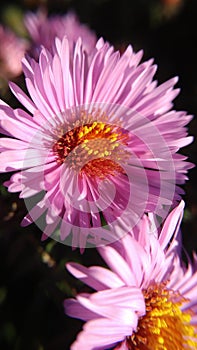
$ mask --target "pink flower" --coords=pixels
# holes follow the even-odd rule
[[[95,46],[97,39],[95,34],[84,24],[80,23],[75,13],[71,12],[63,16],[61,15],[54,15],[48,17],[46,12],[42,11],[38,11],[37,13],[30,12],[26,14],[24,22],[30,37],[32,43],[30,51],[31,55],[32,56],[37,59],[41,50],[42,45],[51,52],[53,52],[55,44],[55,38],[57,37],[61,40],[66,35],[69,41],[70,51],[73,52],[74,46],[80,36],[82,38],[84,47],[88,55]]]
[[[16,36],[14,32],[13,32],[7,28],[0,26],[0,48],[1,46],[0,55],[0,77],[6,80],[12,79],[18,76],[22,73],[22,65],[21,61],[28,47],[27,41],[23,39]]]
[[[81,39],[77,40],[72,54],[70,50],[70,43],[65,36],[63,40],[56,39],[54,54],[43,48],[40,54],[38,62],[30,58],[23,59],[23,67],[29,97],[16,84],[10,83],[11,89],[26,110],[19,108],[14,110],[2,101],[0,105],[0,120],[2,131],[7,137],[0,139],[1,154],[0,159],[0,172],[17,171],[6,184],[10,192],[21,192],[20,197],[25,199],[29,213],[23,222],[24,226],[37,219],[46,212],[46,221],[40,220],[38,224],[44,232],[44,237],[50,236],[74,247],[85,248],[87,243],[99,245],[115,241],[131,230],[137,223],[145,212],[153,211],[164,219],[175,200],[179,200],[182,189],[178,186],[187,180],[186,172],[192,166],[176,151],[191,142],[192,137],[187,137],[186,125],[192,117],[183,112],[171,110],[172,102],[179,90],[173,88],[178,78],[174,78],[158,86],[153,79],[156,68],[152,60],[139,64],[143,52],[134,53],[130,45],[122,56],[100,38],[92,52],[88,55]]]
[[[97,292],[77,294],[76,299],[65,299],[65,310],[68,315],[87,321],[70,350],[80,350],[107,349],[112,348],[124,350],[153,350],[168,349],[173,350],[196,349],[197,343],[197,256],[194,254],[194,265],[190,261],[187,268],[181,261],[177,251],[178,244],[177,239],[180,223],[183,213],[183,202],[169,214],[160,232],[155,229],[155,222],[153,218],[144,216],[140,223],[136,232],[128,234],[112,246],[105,246],[98,249],[102,257],[111,270],[100,266],[85,267],[76,263],[67,263],[67,269],[75,276]]]

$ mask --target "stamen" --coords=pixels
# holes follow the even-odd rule
[[[129,350],[182,350],[197,349],[197,336],[195,328],[190,324],[192,313],[188,311],[186,312],[181,310],[181,306],[187,301],[177,293],[175,293],[167,289],[163,283],[159,285],[155,285],[149,288],[144,293],[146,305],[146,315],[139,319],[137,331],[132,336],[127,338],[127,345]]]
[[[78,171],[81,175],[85,174],[91,177],[97,177],[102,179],[110,175],[114,175],[117,173],[124,173],[124,169],[121,167],[120,162],[124,162],[128,157],[129,153],[124,148],[128,141],[129,137],[128,133],[123,130],[120,126],[107,124],[108,123],[95,121],[94,122],[73,127],[75,128],[66,132],[59,138],[53,146],[53,151],[56,155],[58,164],[62,164],[67,161],[70,167]]]

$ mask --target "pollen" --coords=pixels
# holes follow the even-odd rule
[[[138,327],[135,333],[131,336],[127,338],[127,342],[128,350],[186,350],[197,349],[197,338],[196,329],[190,323],[192,317],[192,313],[187,311],[187,312],[181,310],[181,306],[187,301],[177,293],[174,292],[167,289],[164,284],[151,286],[148,290],[144,291],[144,296],[146,304],[146,312],[145,316],[141,317],[138,323]]]
[[[128,133],[126,132],[119,126],[100,121],[92,121],[94,122],[75,126],[71,129],[63,133],[53,145],[53,151],[56,156],[57,163],[60,164],[67,163],[72,168],[77,171],[82,175],[85,174],[90,177],[96,177],[102,179],[106,178],[108,176],[113,176],[117,173],[124,173],[124,169],[121,165],[129,156],[129,152],[125,150],[129,137]]]

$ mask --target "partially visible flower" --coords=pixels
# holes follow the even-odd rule
[[[76,247],[86,247],[86,242],[96,245],[115,241],[134,227],[144,212],[155,212],[163,219],[175,201],[179,200],[182,189],[178,186],[187,180],[186,172],[191,166],[182,155],[177,154],[178,150],[191,142],[192,137],[187,137],[187,130],[185,126],[191,119],[190,115],[172,110],[172,101],[180,91],[174,88],[178,78],[174,78],[158,86],[153,79],[156,68],[152,60],[139,64],[143,52],[134,53],[130,45],[122,56],[111,46],[100,39],[90,54],[86,53],[86,44],[79,38],[76,43],[72,55],[70,51],[70,43],[66,36],[63,40],[56,39],[54,54],[43,48],[40,54],[38,62],[30,58],[23,59],[23,64],[29,98],[16,84],[10,83],[12,91],[26,109],[12,109],[1,100],[0,107],[0,120],[2,131],[7,137],[0,139],[1,154],[0,159],[0,172],[17,171],[6,184],[11,192],[21,192],[20,197],[25,198],[29,213],[23,222],[24,226],[37,219],[46,212],[46,228],[43,219],[39,221],[45,237],[53,234],[60,227],[60,234],[53,237]],[[41,192],[42,196],[35,197],[35,207],[31,198]]]
[[[83,44],[86,51],[88,55],[95,46],[97,39],[95,34],[84,24],[80,23],[76,14],[71,12],[65,15],[59,15],[47,16],[47,13],[43,11],[39,11],[36,13],[28,12],[26,15],[24,20],[25,26],[29,34],[31,43],[30,53],[33,57],[37,59],[41,50],[42,45],[51,52],[53,52],[55,44],[55,38],[57,37],[62,40],[65,35],[66,35],[69,41],[70,51],[72,53],[75,45],[79,37],[83,40]]]
[[[70,350],[118,349],[125,350],[182,350],[197,349],[197,258],[194,254],[194,263],[189,262],[187,267],[181,263],[180,257],[177,251],[178,245],[177,237],[183,212],[183,202],[168,215],[161,231],[154,230],[155,224],[154,218],[143,217],[136,232],[132,235],[128,234],[113,246],[99,247],[99,252],[110,269],[99,266],[86,267],[75,263],[68,263],[67,268],[73,275],[95,290],[97,292],[77,294],[76,299],[65,299],[65,311],[68,315],[87,321]]]
[[[9,29],[4,27],[0,25],[0,78],[2,78],[7,81],[8,80],[12,79],[18,76],[22,73],[22,64],[21,62],[28,47],[28,44],[26,40],[17,36],[16,34]]]
[[[175,15],[177,15],[178,11],[181,9],[183,4],[184,4],[184,0],[161,0],[161,4],[162,6],[160,10],[162,15],[165,17],[170,18]]]
[[[172,6],[176,6],[183,2],[183,0],[162,0],[160,1],[166,5]]]

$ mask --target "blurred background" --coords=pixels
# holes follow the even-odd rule
[[[94,249],[87,249],[83,255],[71,249],[49,239],[44,242],[40,242],[41,232],[35,225],[25,228],[20,228],[20,223],[26,211],[23,201],[18,199],[18,194],[9,194],[2,184],[0,190],[0,350],[68,350],[81,326],[81,322],[64,316],[63,301],[66,297],[74,295],[76,291],[87,290],[84,286],[69,275],[65,269],[65,263],[70,260],[80,262],[86,265],[103,263]],[[177,85],[181,90],[181,94],[175,99],[175,109],[184,110],[195,116],[189,126],[189,134],[197,136],[197,0],[191,0],[65,0],[31,0],[1,1],[0,21],[19,35],[24,36],[22,20],[27,10],[35,11],[41,7],[47,9],[49,14],[65,14],[71,10],[75,11],[81,22],[86,23],[99,37],[101,36],[123,51],[130,42],[135,50],[144,49],[144,55],[143,60],[153,57],[158,67],[156,77],[160,83],[174,76],[179,76],[179,81]],[[197,216],[197,192],[196,169],[192,169],[189,173],[189,180],[184,187],[186,206],[184,218],[182,225],[183,241],[186,250],[191,257],[193,250],[197,250],[197,234],[196,230]],[[196,163],[197,157],[197,146],[196,141],[181,152],[188,156],[191,162]],[[7,87],[7,81],[3,79],[0,85],[1,98],[9,102],[12,98]],[[9,178],[8,174],[1,174],[0,179],[1,184]],[[0,57],[2,48],[0,38]]]

